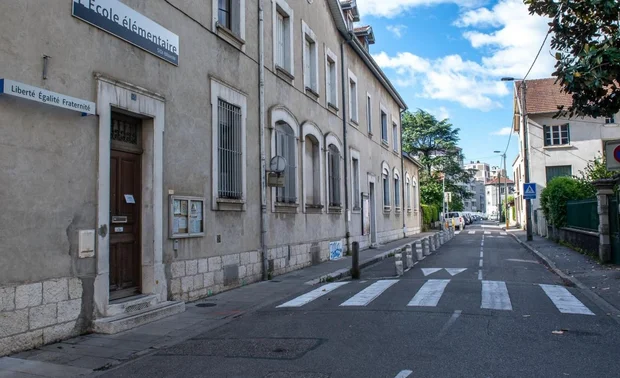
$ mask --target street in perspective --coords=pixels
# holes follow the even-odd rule
[[[289,378],[611,377],[620,375],[620,174],[620,3],[616,0],[491,0],[484,2],[456,0],[159,0],[0,0],[0,332],[0,378],[130,377]]]

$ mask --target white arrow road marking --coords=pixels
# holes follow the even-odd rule
[[[398,373],[395,377],[396,378],[405,378],[412,374],[413,372],[410,370],[402,370],[402,371]]]
[[[300,307],[322,296],[327,294],[332,291],[348,283],[349,282],[338,282],[336,283],[330,283],[316,289],[312,291],[295,298],[281,305],[277,306],[277,308],[292,307]]]
[[[481,308],[487,309],[504,310],[512,310],[512,306],[505,282],[501,281],[482,281],[482,303]]]
[[[426,276],[427,276],[443,269],[444,268],[423,268],[421,269],[425,277]]]
[[[431,279],[426,282],[419,290],[413,298],[408,304],[408,306],[420,306],[433,307],[437,305],[446,287],[450,280],[433,280]]]
[[[452,276],[453,276],[462,272],[466,270],[468,268],[445,268],[446,271]]]
[[[365,306],[375,299],[386,290],[390,287],[398,282],[400,280],[379,280],[366,288],[340,305],[341,306]]]
[[[596,315],[591,311],[564,287],[555,285],[540,284],[540,286],[558,309],[562,313],[575,314],[590,315]]]

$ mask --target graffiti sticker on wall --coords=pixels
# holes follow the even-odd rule
[[[330,260],[337,260],[343,257],[343,253],[342,242],[340,241],[329,242],[330,258]]]

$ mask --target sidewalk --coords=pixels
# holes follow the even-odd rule
[[[152,353],[223,325],[239,317],[275,303],[287,297],[306,291],[310,285],[329,280],[338,280],[350,276],[351,256],[335,261],[330,261],[275,277],[270,281],[264,281],[221,293],[209,298],[186,304],[185,312],[115,335],[92,334],[81,336],[58,343],[48,345],[0,359],[0,378],[71,377],[88,375],[94,372],[107,370],[126,362]],[[412,242],[434,233],[422,233],[410,238],[400,239],[374,249],[360,250],[360,267],[369,266],[386,258],[395,251]]]
[[[526,232],[522,230],[507,230],[521,244],[532,252],[539,260],[563,279],[567,285],[578,287],[592,300],[620,323],[620,266],[600,264],[590,256],[585,255],[547,239],[534,235],[532,242],[526,242]]]

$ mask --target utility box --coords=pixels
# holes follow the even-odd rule
[[[79,230],[79,239],[78,244],[79,254],[79,258],[89,258],[95,256],[95,230]]]

